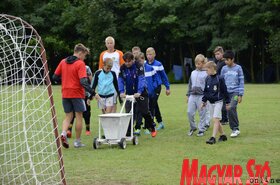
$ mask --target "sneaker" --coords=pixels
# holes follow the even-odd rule
[[[151,132],[151,136],[154,137],[156,137],[157,133],[157,131],[155,130]]]
[[[135,135],[140,135],[141,131],[140,129],[136,129],[134,132]]]
[[[71,138],[72,134],[73,133],[69,130],[67,130],[67,138]]]
[[[236,130],[232,132],[230,136],[231,137],[237,137],[240,133],[240,131],[238,130]]]
[[[77,148],[84,147],[85,145],[86,144],[82,144],[81,141],[76,141],[78,140],[74,141],[74,147]]]
[[[165,128],[164,123],[162,122],[160,122],[158,128],[157,126],[156,130],[160,130]]]
[[[209,125],[205,125],[204,129],[205,127],[205,131],[207,131],[208,130],[210,126]]]
[[[216,139],[213,137],[211,137],[207,142],[206,140],[206,144],[211,144],[211,145],[216,143]]]
[[[147,129],[145,129],[144,134],[146,135],[150,135],[151,134],[149,130]]]
[[[87,130],[86,133],[87,136],[90,136],[91,135],[91,131]]]
[[[204,132],[203,131],[199,131],[197,134],[198,137],[204,136]]]
[[[227,141],[227,136],[225,135],[220,135],[219,139],[218,140],[219,142],[223,141]]]
[[[61,135],[61,138],[62,146],[66,148],[69,148],[69,144],[67,140],[67,139],[68,138],[63,135]]]
[[[193,134],[197,129],[196,128],[194,129],[190,129],[189,134],[188,132],[188,136],[192,136]]]

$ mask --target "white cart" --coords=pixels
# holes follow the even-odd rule
[[[103,114],[99,115],[99,136],[93,139],[93,147],[94,149],[98,149],[101,145],[102,144],[114,145],[118,144],[122,149],[126,149],[126,142],[128,141],[132,141],[133,145],[137,145],[138,143],[138,138],[137,136],[133,136],[133,116],[134,102],[135,100],[133,95],[127,96],[129,95],[127,95],[124,102],[123,103],[120,113],[113,113]],[[125,105],[127,101],[131,101],[131,111],[128,113],[123,113]],[[127,130],[130,123],[131,125],[131,134],[130,136],[126,136]],[[102,138],[101,133],[101,128],[102,126],[104,135]]]

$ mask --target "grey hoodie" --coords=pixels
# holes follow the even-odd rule
[[[187,94],[186,94],[187,96],[194,95],[203,95],[203,93],[205,86],[205,80],[208,75],[207,75],[206,71],[202,70],[201,70],[195,69],[197,70],[192,71],[189,81]]]

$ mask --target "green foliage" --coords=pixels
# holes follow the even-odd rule
[[[272,38],[275,37],[275,31],[280,25],[279,8],[280,4],[278,0],[248,0],[244,1],[236,0],[213,1],[205,0],[197,0],[193,1],[185,0],[177,0],[173,1],[165,0],[59,0],[42,1],[28,0],[13,0],[15,1],[4,0],[0,5],[0,11],[20,17],[33,25],[42,37],[46,47],[49,60],[54,61],[54,57],[66,55],[76,43],[81,42],[88,46],[91,50],[91,57],[95,63],[98,61],[99,55],[105,48],[104,39],[110,35],[114,37],[116,41],[116,48],[125,51],[130,50],[133,46],[137,45],[141,47],[143,51],[150,46],[155,47],[159,59],[168,62],[167,66],[172,66],[177,61],[183,60],[183,57],[195,57],[196,54],[203,53],[208,57],[212,57],[212,51],[217,45],[221,45],[226,49],[232,49],[245,58],[242,62],[242,65],[255,70],[261,67],[258,63],[250,67],[253,63],[252,60],[257,61],[261,58],[268,58],[262,62],[270,61],[270,52],[273,48],[277,48]],[[278,57],[271,57],[274,62]],[[247,56],[252,56],[250,60]],[[254,75],[254,70],[250,72]],[[172,70],[170,67],[166,70]]]

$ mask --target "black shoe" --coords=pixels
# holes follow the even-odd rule
[[[216,143],[216,139],[213,137],[211,137],[207,142],[206,140],[206,144],[211,144],[211,145]]]
[[[227,125],[229,123],[227,122],[221,121],[222,126],[223,125]]]
[[[194,135],[192,134],[198,129],[194,128],[196,129],[190,129],[190,130],[188,134],[190,136]]]
[[[225,135],[220,135],[219,139],[218,140],[219,142],[223,141],[227,141],[227,136]]]
[[[205,125],[204,129],[205,127],[205,131],[207,131],[208,130],[210,126],[209,125]]]

